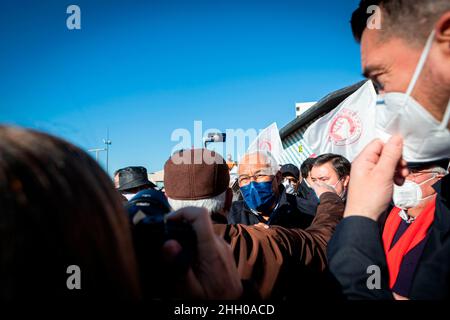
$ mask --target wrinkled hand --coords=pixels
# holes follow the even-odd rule
[[[377,221],[380,216],[387,208],[392,198],[394,181],[398,185],[402,185],[405,177],[409,174],[406,163],[402,158],[403,139],[399,136],[394,136],[385,144],[380,140],[376,140],[370,143],[358,156],[352,163],[346,209],[345,208],[344,217],[357,215],[366,217]]]
[[[183,220],[191,224],[197,236],[197,261],[189,269],[180,286],[179,290],[184,293],[190,298],[201,299],[227,300],[240,298],[243,290],[241,281],[230,246],[221,238],[215,235],[209,213],[205,208],[187,207],[167,215],[169,220]],[[163,251],[168,259],[176,257],[181,250],[180,244],[174,240],[168,240],[163,247]]]
[[[325,183],[320,181],[317,181],[313,183],[311,187],[312,187],[316,194],[319,199],[320,197],[323,193],[330,192],[336,193],[336,189],[331,186]]]

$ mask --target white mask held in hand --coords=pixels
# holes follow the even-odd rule
[[[450,97],[442,123],[435,119],[421,104],[411,97],[412,92],[423,69],[433,43],[435,32],[433,31],[430,35],[426,44],[406,93],[392,92],[384,94],[381,99],[377,104],[376,123],[377,134],[383,141],[387,141],[393,134],[400,134],[404,139],[403,158],[408,162],[428,162],[450,157],[450,132],[447,128],[450,118]]]
[[[343,185],[343,190],[339,195],[337,192],[336,187],[338,183],[342,181],[340,178],[334,185],[332,185],[326,184],[330,187],[333,188],[336,194],[338,194],[338,195],[341,199],[345,199],[346,193],[346,191]]]
[[[410,180],[406,180],[402,186],[398,186],[394,184],[393,201],[395,206],[404,210],[410,209],[415,207],[420,204],[420,202],[429,198],[434,195],[427,196],[429,197],[422,198],[423,194],[420,186],[437,177],[435,175],[431,178],[426,180],[419,184],[415,182]]]

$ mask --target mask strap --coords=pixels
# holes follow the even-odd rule
[[[420,199],[420,201],[423,201],[427,199],[435,196],[435,194],[431,194],[433,195],[430,195],[424,198]]]
[[[435,34],[434,28],[427,40],[426,44],[424,48],[417,66],[406,93],[407,96],[410,97],[413,90],[422,71],[430,51],[432,46]]]
[[[438,173],[433,173],[433,177],[430,178],[424,181],[417,185],[422,186],[424,184],[425,184],[430,181],[434,179],[438,176]]]

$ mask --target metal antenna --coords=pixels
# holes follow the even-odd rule
[[[109,175],[109,147],[112,143],[110,139],[109,141],[109,128],[107,128],[107,135],[106,139],[103,139],[103,143],[105,144],[105,148],[98,148],[88,149],[88,152],[95,152],[96,154],[96,160],[98,163],[99,159],[99,153],[103,151],[106,151],[106,171]]]
[[[112,143],[110,139],[109,141],[109,128],[107,128],[107,136],[106,140],[104,139],[103,141],[106,146],[105,148],[106,154],[106,170],[109,175],[109,147]]]

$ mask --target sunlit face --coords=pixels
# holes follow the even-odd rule
[[[412,44],[400,38],[393,36],[386,39],[382,38],[379,30],[372,30],[366,29],[363,33],[361,40],[361,60],[364,76],[372,80],[380,94],[392,92],[398,92],[405,93],[412,78],[425,44]],[[450,58],[442,59],[439,46],[434,45],[431,50],[424,68],[411,95],[438,120],[442,120],[448,102],[450,87],[449,89],[450,75],[444,75],[442,69],[449,69],[450,62]]]
[[[331,163],[329,162],[319,166],[313,166],[311,170],[311,179],[313,183],[319,181],[334,187],[337,194],[343,194],[347,187],[349,179],[349,177],[347,177],[340,179],[337,173]]]
[[[251,183],[252,181],[257,182],[268,182],[272,181],[272,188],[275,194],[278,194],[278,186],[280,182],[280,174],[278,173],[274,175],[273,171],[264,155],[257,153],[253,153],[255,154],[250,154],[243,157],[240,162],[238,172],[239,177],[238,178],[239,186],[242,187],[247,185]]]

